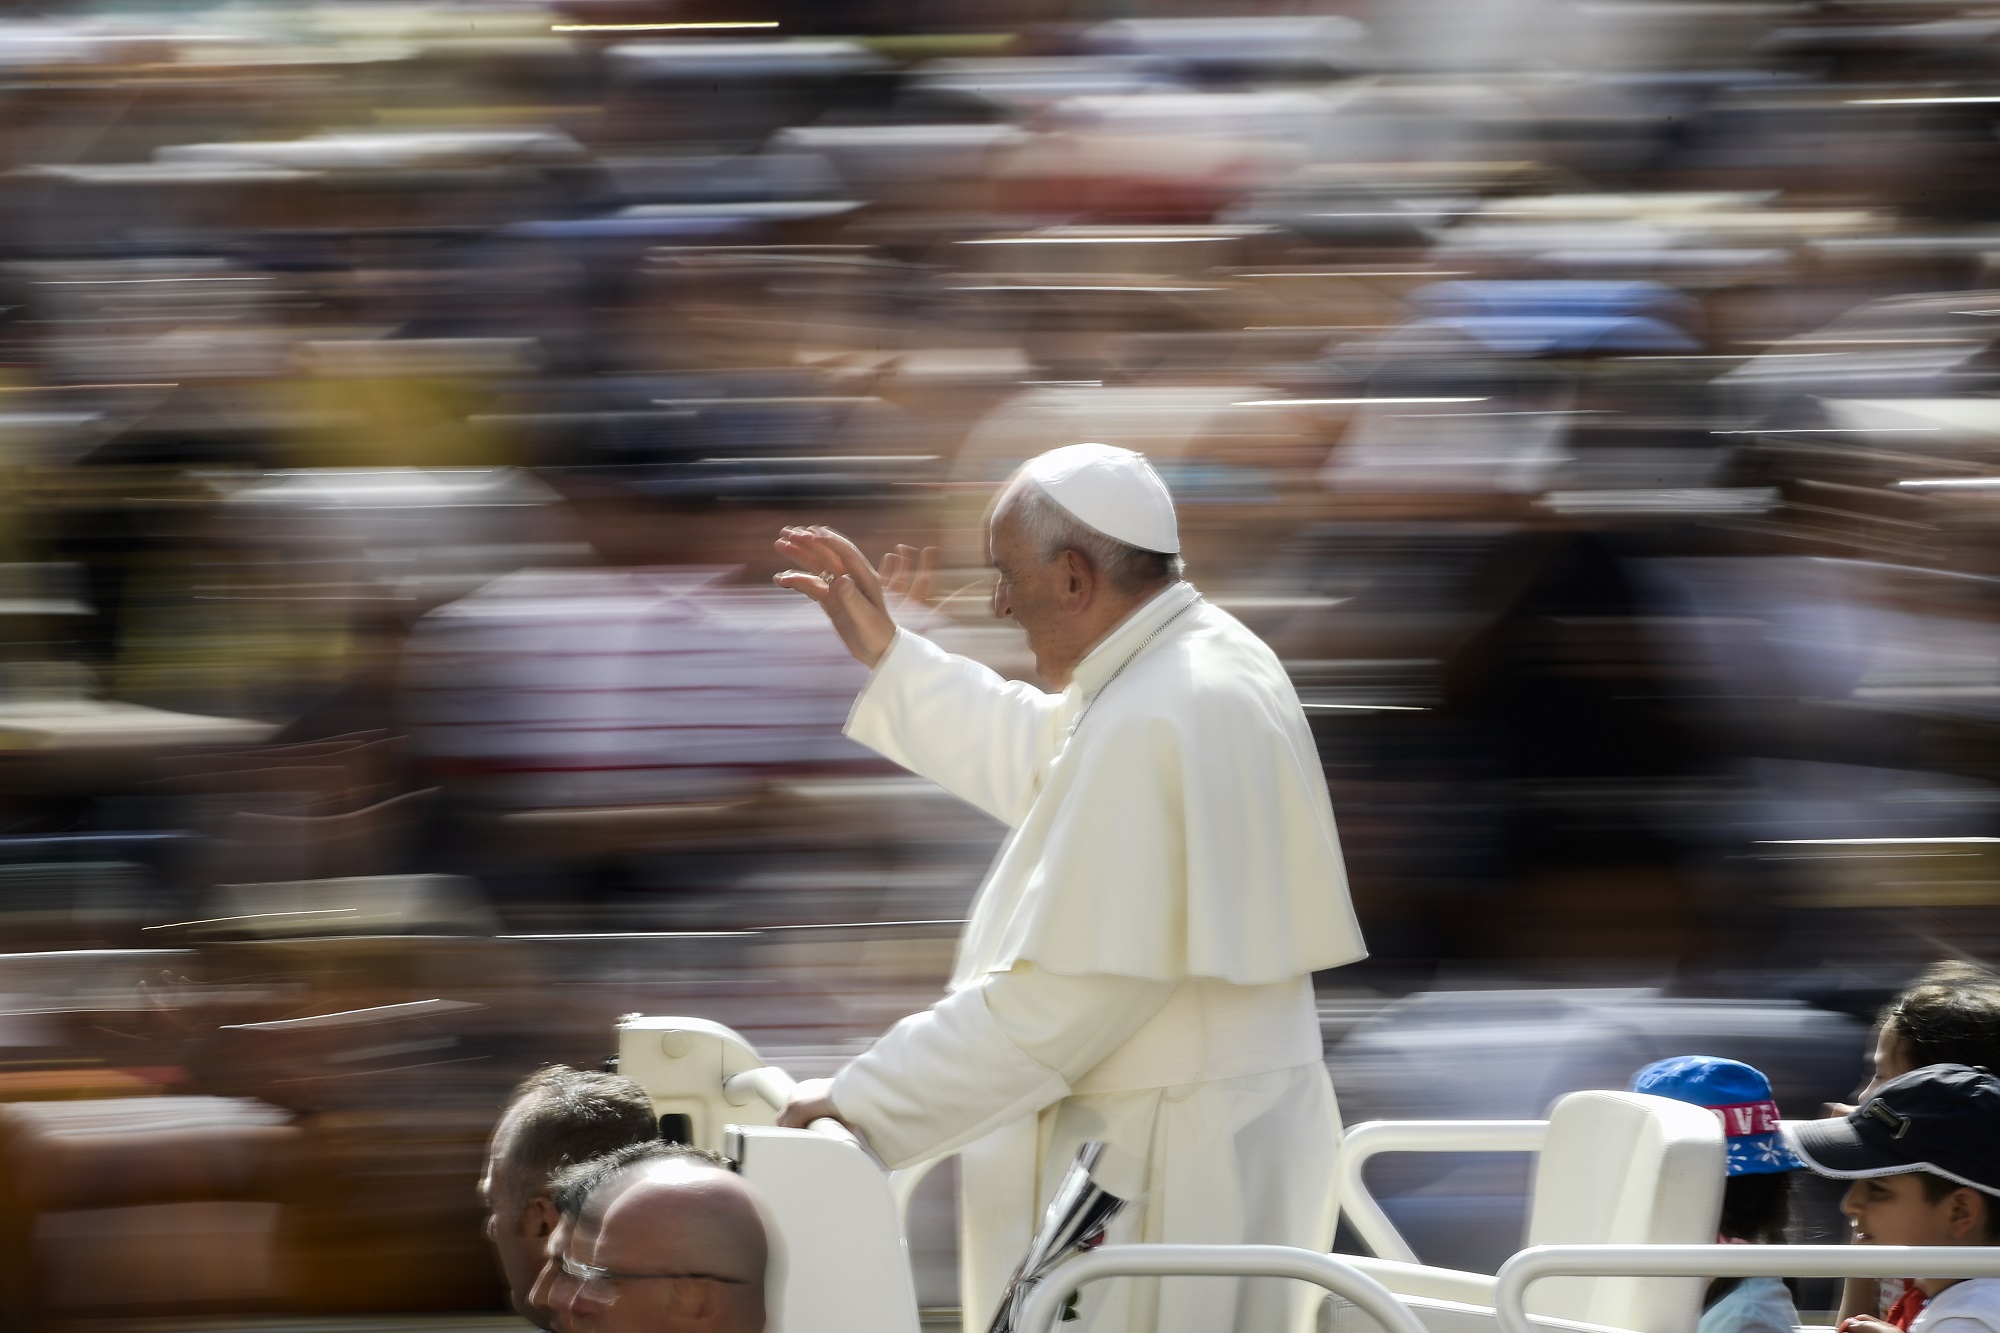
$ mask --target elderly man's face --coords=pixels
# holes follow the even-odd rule
[[[1014,619],[1025,633],[1040,675],[1053,686],[1063,687],[1087,643],[1079,643],[1077,617],[1069,607],[1072,571],[1062,556],[1048,562],[1024,532],[1015,507],[1004,503],[994,516],[989,533],[991,559],[998,576],[993,597],[994,616]]]

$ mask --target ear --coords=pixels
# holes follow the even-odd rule
[[[1944,1226],[1951,1239],[1949,1243],[1969,1244],[1984,1234],[1985,1216],[1983,1202],[1975,1191],[1965,1186],[1954,1190],[1942,1200]]]
[[[1953,1189],[1952,1194],[1952,1212],[1949,1220],[1953,1239],[1962,1245],[1992,1245],[1994,1238],[1994,1197],[1972,1189]]]
[[[560,1214],[552,1199],[545,1195],[536,1195],[529,1200],[523,1209],[521,1217],[524,1234],[538,1240],[546,1240],[553,1232],[559,1220]]]
[[[1086,558],[1077,550],[1067,549],[1060,554],[1062,583],[1061,587],[1065,608],[1074,612],[1087,608],[1092,599],[1096,581],[1096,572]]]
[[[727,1288],[722,1284],[710,1281],[676,1282],[670,1298],[678,1326],[693,1329],[721,1328],[725,1325],[727,1313]]]

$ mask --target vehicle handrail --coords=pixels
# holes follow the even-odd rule
[[[797,1084],[782,1068],[767,1065],[739,1073],[725,1080],[723,1087],[725,1098],[734,1105],[746,1105],[753,1097],[760,1098],[774,1110],[783,1110]],[[953,1153],[945,1153],[889,1173],[889,1185],[900,1228],[907,1234],[908,1210],[917,1188],[930,1172]],[[829,1118],[820,1118],[811,1123],[812,1130],[859,1145],[859,1139],[845,1126]]]
[[[1530,1247],[1515,1254],[1500,1269],[1495,1282],[1495,1313],[1500,1333],[1535,1333],[1524,1307],[1527,1288],[1548,1277],[1738,1277],[1757,1276],[1846,1277],[2000,1277],[2000,1246],[1721,1245],[1571,1245]]]
[[[1425,1333],[1424,1325],[1386,1287],[1339,1257],[1304,1249],[1271,1245],[1140,1244],[1103,1246],[1061,1264],[1033,1289],[1024,1305],[1018,1333],[1053,1333],[1070,1294],[1091,1281],[1118,1276],[1221,1276],[1290,1278],[1311,1282],[1357,1306],[1376,1321],[1384,1333]]]
[[[724,1081],[723,1090],[726,1099],[733,1105],[746,1105],[754,1098],[761,1098],[773,1111],[782,1111],[797,1085],[795,1080],[781,1068],[767,1065],[733,1075]],[[808,1127],[815,1132],[859,1146],[859,1139],[848,1127],[834,1119],[822,1117],[813,1121]]]
[[[1365,1186],[1362,1168],[1371,1157],[1387,1152],[1533,1152],[1542,1149],[1549,1121],[1414,1120],[1410,1121],[1369,1121],[1355,1126],[1343,1136],[1339,1155],[1337,1199],[1351,1227],[1376,1258],[1414,1264],[1421,1262]]]
[[[760,1097],[774,1110],[783,1109],[797,1084],[787,1072],[776,1066],[766,1065],[736,1074],[726,1079],[723,1085],[724,1096],[733,1105],[746,1105],[754,1097]]]

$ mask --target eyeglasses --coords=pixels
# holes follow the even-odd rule
[[[746,1280],[705,1273],[658,1273],[632,1274],[614,1273],[604,1268],[580,1262],[566,1253],[558,1259],[563,1272],[579,1281],[579,1292],[587,1299],[597,1304],[608,1305],[615,1302],[619,1294],[618,1283],[651,1280],[704,1280],[744,1286]]]

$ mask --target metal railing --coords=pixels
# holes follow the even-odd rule
[[[1945,1247],[1733,1245],[1582,1245],[1534,1247],[1517,1253],[1501,1269],[1496,1279],[1495,1314],[1500,1333],[1540,1333],[1523,1307],[1527,1288],[1549,1277],[2000,1277],[2000,1247]],[[1090,1282],[1118,1276],[1204,1276],[1279,1277],[1311,1282],[1357,1306],[1387,1333],[1424,1333],[1423,1325],[1405,1304],[1380,1283],[1338,1257],[1288,1246],[1109,1245],[1066,1262],[1035,1288],[1024,1307],[1020,1333],[1052,1333],[1071,1294]]]
[[[2000,1277],[2000,1247],[1908,1247],[1861,1245],[1572,1245],[1532,1247],[1517,1253],[1502,1266],[1495,1281],[1495,1313],[1500,1333],[1535,1333],[1525,1309],[1525,1294],[1533,1283],[1549,1277],[1748,1277],[1752,1276],[1949,1278]]]
[[[1343,1217],[1377,1258],[1414,1264],[1421,1262],[1366,1187],[1361,1173],[1366,1162],[1380,1153],[1501,1152],[1533,1152],[1541,1150],[1549,1127],[1546,1120],[1494,1121],[1379,1121],[1362,1123],[1349,1130],[1340,1143],[1338,1194]]]
[[[1063,1263],[1035,1288],[1024,1305],[1018,1333],[1052,1333],[1072,1292],[1093,1281],[1120,1276],[1217,1276],[1290,1278],[1313,1283],[1357,1306],[1376,1321],[1385,1333],[1426,1333],[1418,1318],[1382,1284],[1336,1256],[1291,1247],[1263,1245],[1223,1246],[1169,1244],[1105,1246]]]

